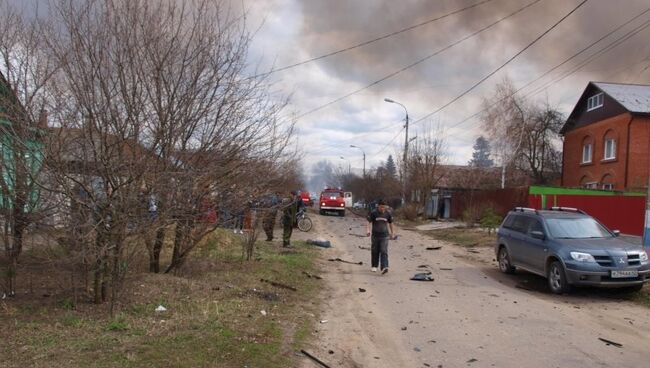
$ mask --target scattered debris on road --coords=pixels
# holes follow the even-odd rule
[[[454,269],[452,268],[440,268],[440,270],[446,271],[450,271]]]
[[[363,293],[366,292],[366,289],[362,288],[358,288],[359,292]]]
[[[409,280],[418,281],[434,281],[434,279],[430,272],[426,272],[424,273],[417,273]]]
[[[332,246],[331,245],[330,241],[323,239],[315,239],[311,240],[307,240],[306,243],[309,244],[325,248],[329,248]]]
[[[405,326],[401,328],[402,331],[406,331],[407,329],[407,327]]]
[[[269,280],[263,279],[263,278],[259,280],[262,282],[268,283],[276,287],[282,288],[294,291],[298,291],[297,290],[295,287],[287,285]]]
[[[610,345],[620,348],[624,345],[607,339],[601,338],[599,337],[598,339],[605,343],[608,347]]]
[[[480,251],[473,249],[467,249],[467,252],[473,253],[480,254]]]
[[[361,238],[365,238],[368,236],[364,235],[358,234],[349,233],[348,235],[357,237]]]
[[[322,277],[320,276],[311,274],[305,271],[302,271],[302,273],[306,275],[309,278],[322,279]]]
[[[433,247],[427,247],[424,249],[429,250],[439,250],[443,247],[441,246],[435,246]]]
[[[302,353],[313,361],[325,368],[330,368],[330,366],[320,360],[306,351],[305,350],[301,350]]]
[[[477,360],[479,359],[472,358],[468,360],[467,363],[471,363],[479,361]]]
[[[366,250],[371,250],[371,249],[370,247],[358,246],[359,249]]]
[[[330,261],[336,261],[344,263],[359,265],[363,265],[363,263],[362,261],[356,262],[347,261],[340,258],[331,258],[327,260]]]

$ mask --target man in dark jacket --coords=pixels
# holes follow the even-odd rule
[[[388,242],[390,238],[395,238],[395,234],[392,222],[393,222],[392,216],[386,209],[386,205],[384,201],[380,200],[377,205],[377,209],[371,212],[367,218],[368,222],[367,227],[367,236],[371,236],[371,267],[372,272],[377,272],[377,267],[380,266],[382,275],[388,272]]]

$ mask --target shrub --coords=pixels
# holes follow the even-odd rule
[[[491,234],[493,229],[498,227],[502,221],[502,216],[498,215],[495,211],[493,207],[486,208],[480,221],[481,226],[488,229],[488,233]]]
[[[410,203],[396,210],[395,211],[394,216],[399,217],[409,221],[413,221],[417,220],[418,211],[417,208],[418,208],[416,204]]]

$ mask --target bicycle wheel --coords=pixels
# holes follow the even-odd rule
[[[303,217],[298,220],[298,227],[300,231],[306,232],[310,231],[312,227],[312,222],[310,218],[306,217]]]

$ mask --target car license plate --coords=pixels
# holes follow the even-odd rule
[[[638,271],[636,270],[612,270],[611,273],[611,277],[614,278],[627,278],[638,277]]]

